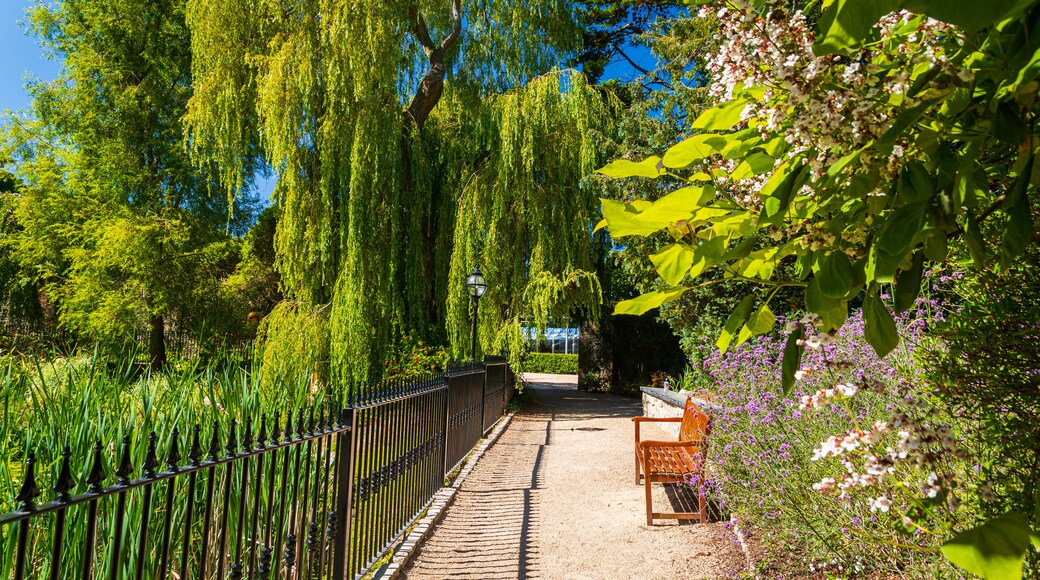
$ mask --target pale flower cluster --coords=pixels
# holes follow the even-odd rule
[[[898,405],[893,407],[889,417],[862,428],[853,428],[839,435],[830,436],[814,449],[812,461],[835,458],[845,471],[840,476],[823,478],[811,487],[818,492],[832,494],[844,499],[849,498],[852,490],[880,487],[888,490],[885,494],[867,499],[871,511],[887,512],[893,507],[892,488],[915,489],[924,498],[935,498],[947,490],[952,491],[956,484],[955,478],[938,467],[947,457],[964,457],[958,439],[947,425],[933,425],[919,417],[927,417],[930,409],[928,401],[907,397]],[[885,388],[879,381],[864,378],[859,384],[848,381],[839,382],[801,398],[799,408],[803,411],[817,409],[849,399],[864,391],[882,392]],[[808,337],[800,342],[811,349],[837,339],[837,333],[831,332]],[[817,315],[811,314],[788,326],[789,332],[800,326],[809,331],[815,330],[822,323]],[[900,481],[895,475],[901,463],[923,475],[910,481]],[[818,369],[802,368],[795,372],[796,381],[818,373]],[[953,493],[947,496],[951,510],[959,504]],[[844,366],[840,361],[829,361],[827,365],[835,369]],[[991,489],[979,489],[984,496]]]
[[[710,93],[723,100],[731,100],[740,88],[758,87],[762,96],[745,107],[740,118],[760,128],[764,138],[780,135],[791,145],[790,156],[808,153],[808,162],[816,177],[849,152],[877,139],[891,124],[900,111],[913,106],[921,95],[909,96],[909,72],[924,63],[963,83],[970,80],[970,71],[954,63],[943,47],[958,36],[952,27],[932,19],[918,19],[916,27],[910,28],[914,16],[904,11],[887,15],[878,25],[880,38],[896,45],[892,49],[862,52],[850,57],[813,54],[815,35],[801,10],[789,14],[778,0],[761,9],[753,9],[745,2],[737,1],[716,9],[702,8],[701,16],[717,16],[721,37],[726,39],[706,64],[712,79]],[[887,172],[897,171],[906,152],[903,144],[896,144],[889,159],[877,160]]]

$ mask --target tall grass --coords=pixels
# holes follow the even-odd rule
[[[136,478],[147,454],[149,434],[154,433],[161,464],[176,428],[180,433],[178,444],[185,455],[193,428],[202,426],[204,449],[215,426],[224,442],[233,418],[258,420],[261,414],[280,414],[323,403],[324,393],[312,388],[309,377],[279,378],[274,387],[263,387],[261,371],[248,361],[221,361],[215,364],[183,363],[156,374],[130,362],[109,366],[98,355],[58,358],[50,362],[17,358],[0,359],[0,381],[2,401],[0,423],[0,512],[14,511],[14,499],[23,480],[27,451],[35,451],[37,483],[44,492],[40,502],[54,499],[50,490],[58,476],[63,448],[71,452],[72,474],[77,483],[73,493],[84,492],[96,444],[100,443],[108,486],[114,482],[113,473],[119,463],[123,437],[131,436],[130,456]],[[86,535],[85,510],[69,510],[62,574],[73,574],[76,562],[82,561]],[[45,574],[51,542],[47,532],[53,514],[37,524],[30,545],[30,565],[35,561],[34,576]],[[124,550],[137,546],[139,532],[131,522],[140,522],[142,511],[139,489],[132,492],[127,506]],[[15,525],[0,527],[0,577],[11,573],[16,542]],[[110,502],[101,505],[98,535],[102,540],[113,535]],[[152,504],[153,511],[174,510],[173,522],[183,522],[185,501],[172,505]],[[110,577],[103,542],[99,541],[96,574]],[[185,494],[185,478],[177,479],[177,498]],[[204,556],[193,547],[187,558],[194,563]],[[206,477],[221,477],[220,486],[226,482],[226,472],[211,471]],[[132,573],[125,561],[118,577]],[[231,475],[235,487],[242,485],[239,474]],[[150,551],[158,550],[150,535]],[[195,494],[203,493],[201,484]]]

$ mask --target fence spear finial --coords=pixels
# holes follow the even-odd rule
[[[165,460],[167,467],[170,472],[176,472],[178,469],[178,464],[182,458],[179,451],[179,430],[175,426],[171,433],[171,441],[169,451]]]
[[[133,472],[133,468],[130,455],[130,448],[131,440],[129,435],[125,435],[121,444],[121,454],[120,463],[116,471],[114,472],[117,477],[117,485],[127,486],[131,482],[130,477]]]
[[[35,499],[41,493],[36,483],[35,468],[36,459],[34,451],[28,451],[25,463],[25,478],[19,492],[15,497],[15,501],[19,502],[19,510],[24,512],[33,511],[35,508]]]
[[[156,475],[156,469],[159,465],[156,452],[156,447],[157,435],[153,430],[148,437],[148,446],[145,459],[142,468],[143,473],[146,478],[154,478]]]
[[[93,448],[93,462],[86,481],[89,484],[88,491],[92,493],[100,493],[103,488],[102,484],[107,477],[104,470],[104,461],[102,453],[103,449],[102,442],[99,438],[96,442]]]
[[[76,483],[71,473],[70,460],[72,453],[69,445],[66,445],[61,453],[62,461],[61,467],[57,478],[52,489],[56,494],[56,501],[59,503],[65,503],[69,501],[71,497],[70,492],[74,488]]]

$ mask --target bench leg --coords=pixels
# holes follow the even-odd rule
[[[644,463],[643,468],[645,491],[646,510],[647,520],[647,525],[652,527],[653,523],[652,498],[651,479],[652,481],[650,466],[649,454],[648,452],[644,454]]]
[[[707,505],[706,496],[704,492],[704,488],[703,483],[699,486],[698,493],[699,515],[700,516],[699,520],[701,524],[707,523],[707,514],[706,509]]]

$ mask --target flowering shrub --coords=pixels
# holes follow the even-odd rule
[[[383,378],[388,379],[421,375],[438,371],[444,370],[450,357],[449,353],[445,347],[437,347],[425,344],[420,340],[415,340],[409,337],[403,340],[394,354],[385,362]]]
[[[707,354],[702,369],[709,391],[721,407],[715,416],[711,452],[715,470],[710,483],[725,508],[764,545],[789,562],[792,549],[804,561],[793,565],[847,576],[875,572],[933,577],[936,570],[956,576],[938,554],[938,546],[950,537],[954,523],[974,519],[976,500],[954,500],[952,481],[967,467],[956,450],[961,436],[931,403],[932,394],[917,386],[913,349],[922,338],[923,322],[907,319],[900,321],[905,346],[882,361],[863,339],[863,317],[855,313],[841,332],[806,338],[807,348],[796,387],[786,396],[780,390],[780,359],[784,337],[761,336],[724,355],[715,350]]]

